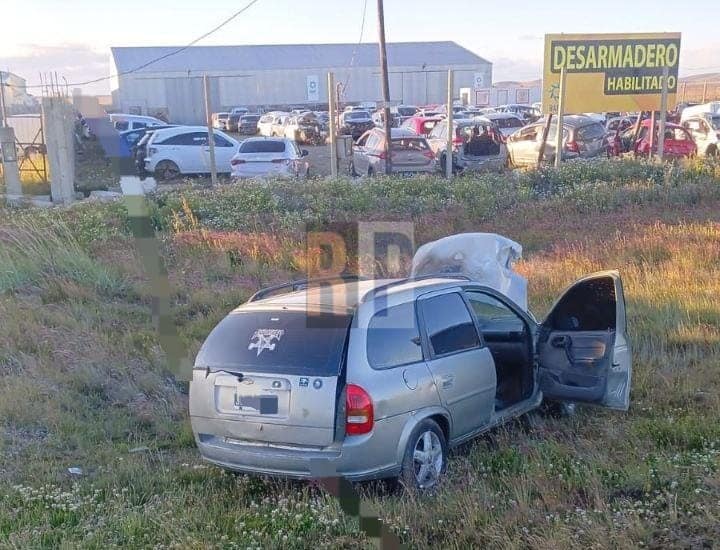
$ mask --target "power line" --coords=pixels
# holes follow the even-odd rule
[[[66,84],[67,87],[71,87],[84,86],[112,79],[116,77],[123,76],[134,73],[158,62],[180,53],[188,49],[204,39],[210,36],[231,22],[259,1],[260,0],[251,0],[248,4],[228,17],[219,24],[207,32],[196,38],[184,46],[178,48],[168,53],[155,58],[132,69],[116,73],[116,74],[82,82]],[[45,88],[45,85],[27,85],[25,89]],[[21,88],[13,85],[5,84],[7,86]]]
[[[342,91],[346,90],[350,80],[351,76],[351,70],[355,62],[356,56],[363,39],[366,16],[368,0],[364,0],[361,22],[360,34],[358,42],[353,51],[348,69],[348,73],[346,79],[341,85]]]

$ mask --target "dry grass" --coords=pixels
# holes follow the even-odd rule
[[[458,450],[451,458],[449,478],[436,494],[419,497],[387,491],[379,484],[364,484],[360,489],[408,546],[422,548],[554,548],[707,547],[720,540],[720,381],[720,307],[716,296],[720,295],[720,201],[714,191],[695,192],[689,187],[646,196],[641,202],[591,210],[574,200],[558,198],[514,204],[502,217],[478,218],[441,209],[422,218],[416,230],[422,241],[457,230],[495,230],[528,244],[521,270],[529,277],[532,309],[542,315],[562,288],[587,271],[618,267],[624,279],[635,363],[631,411],[624,415],[588,408],[570,419],[535,414]],[[60,222],[38,217],[11,217],[0,224],[0,547],[153,547],[157,548],[368,547],[357,523],[344,516],[333,499],[306,485],[232,476],[200,463],[187,422],[185,390],[171,379],[154,328],[144,277],[132,255],[132,242],[105,209],[85,215],[74,209]],[[303,249],[296,232],[218,232],[180,211],[174,231],[163,235],[163,249],[171,279],[175,322],[193,351],[215,323],[262,283],[298,276],[296,269],[316,260],[297,254]],[[80,478],[66,473],[74,465],[84,469]]]

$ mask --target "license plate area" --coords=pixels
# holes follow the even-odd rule
[[[290,382],[286,379],[254,376],[250,377],[246,376],[239,380],[235,376],[220,375],[215,379],[214,390],[215,407],[218,414],[249,417],[275,418],[280,419],[287,418],[289,414],[290,398]]]

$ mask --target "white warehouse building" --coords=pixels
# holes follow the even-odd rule
[[[365,43],[361,44],[336,44],[197,46],[172,54],[180,48],[166,47],[111,47],[112,59],[117,77],[113,94],[115,108],[123,112],[154,115],[162,114],[172,122],[190,124],[204,121],[203,75],[208,74],[212,111],[226,110],[234,106],[245,106],[253,109],[285,106],[320,105],[327,103],[327,73],[332,71],[340,88],[340,98],[343,103],[378,101],[382,99],[378,44]],[[395,103],[425,105],[445,102],[447,97],[447,70],[454,69],[454,97],[460,97],[459,90],[486,88],[492,84],[492,63],[453,42],[387,43],[391,101]]]

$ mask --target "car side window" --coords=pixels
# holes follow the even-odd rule
[[[116,121],[114,125],[117,131],[124,131],[129,129],[129,122],[125,121]]]
[[[525,332],[525,323],[518,314],[500,300],[480,291],[469,291],[466,294],[477,319],[480,332]]]
[[[370,366],[376,369],[383,369],[422,361],[423,357],[418,326],[415,311],[414,302],[409,302],[378,311],[370,321],[367,333],[367,355]]]
[[[426,331],[432,349],[435,356],[440,356],[480,347],[480,340],[475,325],[464,301],[459,293],[449,293],[422,300],[422,308]]]
[[[215,145],[219,147],[231,147],[234,145],[222,136],[218,134],[214,134],[214,137]]]
[[[163,145],[172,145],[195,146],[207,145],[208,137],[207,132],[190,132],[188,133],[179,134],[166,139],[158,144]]]

